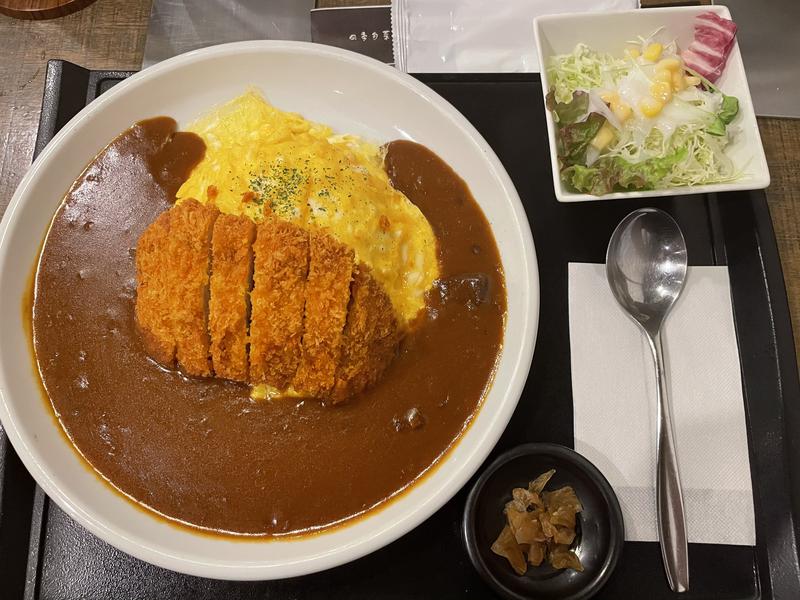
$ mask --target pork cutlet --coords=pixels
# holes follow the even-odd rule
[[[137,324],[150,355],[159,362],[194,376],[211,376],[269,386],[283,394],[341,401],[374,384],[394,357],[401,333],[391,300],[365,264],[356,262],[353,250],[322,229],[307,230],[272,216],[255,226],[248,218],[222,214],[214,207],[188,199],[159,216],[141,236],[137,250]]]

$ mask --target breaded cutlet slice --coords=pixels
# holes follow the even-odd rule
[[[300,360],[303,312],[309,257],[309,237],[306,231],[291,223],[275,219],[269,219],[259,224],[253,248],[254,253],[253,288],[250,295],[251,305],[250,340],[250,382],[255,383],[266,383],[282,391],[288,387],[294,376]]]
[[[214,225],[211,246],[211,270],[208,327],[211,340],[210,349],[214,373],[218,377],[242,381],[248,380],[248,340],[249,294],[251,283],[253,254],[252,247],[256,230],[255,224],[248,217],[220,214]]]
[[[176,342],[176,355],[179,365],[186,374],[196,376],[208,376],[212,374],[209,348],[210,342],[207,325],[207,311],[212,230],[219,211],[214,207],[209,207],[193,199],[187,199],[169,210],[170,218],[168,253],[165,261],[167,286],[171,293],[168,309],[172,315],[173,331]]]
[[[336,375],[336,381],[331,396],[334,403],[340,402],[375,383],[395,356],[400,336],[396,316],[388,294],[372,276],[369,267],[362,263],[357,266],[354,272],[351,288],[351,298],[346,322],[343,333],[342,352]]]
[[[342,334],[347,317],[351,283],[354,264],[354,253],[352,249],[336,240],[327,232],[314,230],[310,234],[310,258],[303,326],[302,345],[302,356],[292,386],[298,392],[314,397],[325,397],[333,387],[335,374],[341,355]]]
[[[170,216],[169,211],[165,211],[151,224],[147,227],[138,240],[135,254],[136,264],[137,294],[135,308],[135,317],[137,328],[141,336],[147,353],[155,360],[167,368],[175,367],[176,342],[172,325],[171,304],[173,295],[169,286],[170,279],[168,265]]]

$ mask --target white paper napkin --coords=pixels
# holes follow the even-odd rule
[[[755,545],[754,516],[748,448],[738,352],[731,305],[727,267],[690,267],[684,291],[670,314],[662,332],[688,532],[689,542],[747,545]],[[612,295],[606,280],[604,264],[569,264],[569,310],[575,449],[593,462],[608,479],[618,496],[625,521],[627,541],[657,541],[655,500],[656,436],[657,415],[654,372],[650,351],[636,324],[625,314]]]
[[[602,12],[637,8],[638,0],[393,0],[391,10],[395,63],[398,69],[410,73],[454,72],[538,72],[540,68],[534,40],[533,19],[540,15],[573,12]]]

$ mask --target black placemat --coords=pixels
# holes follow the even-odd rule
[[[788,305],[771,221],[763,192],[572,204],[557,203],[553,193],[540,84],[536,74],[512,75],[428,75],[418,77],[456,106],[477,127],[497,153],[518,189],[533,229],[540,269],[541,307],[539,331],[532,369],[516,413],[490,458],[526,440],[573,444],[567,301],[567,263],[577,261],[602,262],[608,238],[619,220],[634,208],[655,204],[673,214],[686,234],[692,265],[727,264],[729,268],[745,398],[756,515],[757,547],[690,544],[691,592],[678,596],[668,591],[657,543],[626,543],[619,567],[598,598],[800,598],[800,566],[797,553],[800,450],[796,433],[800,424],[800,394]],[[356,562],[318,574],[282,581],[251,583],[223,582],[185,576],[148,565],[112,548],[71,520],[34,485],[0,431],[0,597],[33,599],[110,598],[349,598],[485,598],[493,595],[474,572],[464,552],[459,527],[467,486],[430,519],[398,541]],[[37,148],[37,152],[87,102],[130,74],[122,72],[92,72],[62,61],[50,61]]]

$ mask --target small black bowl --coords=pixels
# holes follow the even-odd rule
[[[472,563],[487,583],[503,596],[513,600],[545,599],[578,600],[589,598],[599,591],[614,570],[623,547],[624,527],[621,510],[614,491],[603,475],[585,458],[571,449],[556,444],[532,443],[519,446],[498,457],[477,480],[467,499],[463,523],[465,545]],[[578,516],[576,543],[574,549],[584,567],[583,573],[568,569],[559,571],[545,564],[539,567],[530,567],[525,575],[518,576],[506,559],[493,553],[490,547],[506,523],[503,511],[514,487],[526,487],[529,481],[552,468],[557,471],[545,489],[554,490],[566,485],[572,486],[584,509]]]

